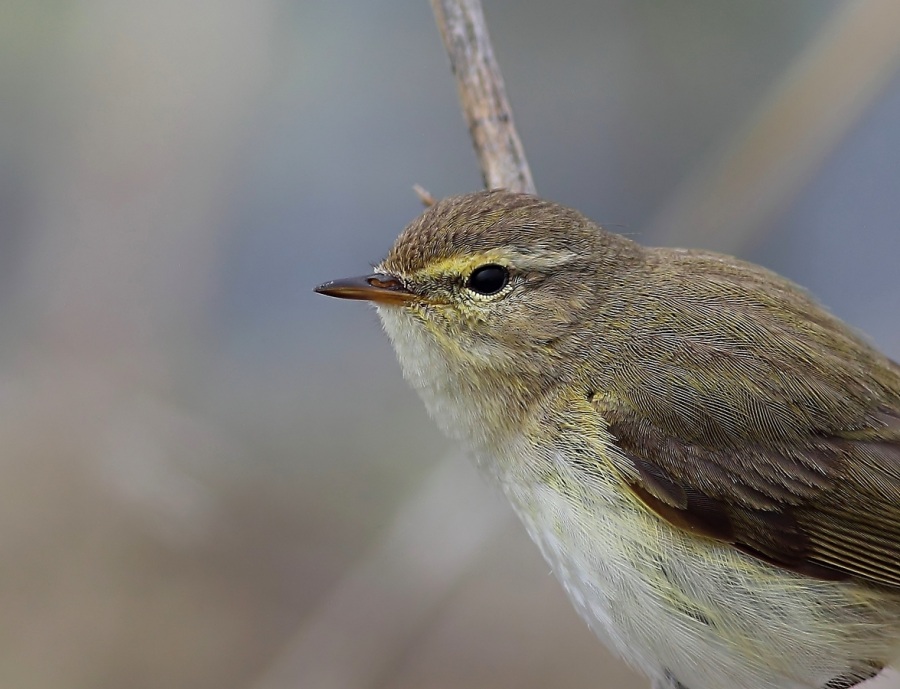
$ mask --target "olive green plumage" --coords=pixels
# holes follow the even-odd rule
[[[576,211],[527,195],[490,191],[442,200],[409,225],[368,282],[329,283],[320,292],[375,301],[409,379],[443,429],[471,445],[481,465],[502,486],[591,626],[662,685],[704,689],[726,680],[734,687],[848,687],[900,656],[900,368],[792,283],[758,266],[708,252],[644,247],[606,231]],[[773,631],[780,611],[795,611],[798,628]],[[657,604],[663,615],[656,628],[640,615]],[[760,609],[763,624],[743,626]],[[714,588],[701,577],[722,579]]]
[[[794,284],[758,266],[707,252],[641,247],[627,239],[606,232],[576,212],[529,196],[491,192],[442,202],[404,232],[383,266],[408,274],[502,246],[527,256],[540,251],[571,255],[565,263],[548,269],[510,267],[523,293],[533,295],[515,323],[501,313],[494,336],[519,348],[553,353],[533,372],[539,391],[564,379],[588,385],[594,405],[623,452],[617,468],[650,506],[676,524],[731,543],[775,564],[823,577],[856,576],[879,584],[900,587],[900,366],[883,356]]]

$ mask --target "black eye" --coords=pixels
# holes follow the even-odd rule
[[[476,268],[470,275],[467,283],[467,287],[478,293],[485,295],[492,295],[497,293],[503,289],[507,284],[509,280],[509,273],[506,267],[494,264],[489,264]]]

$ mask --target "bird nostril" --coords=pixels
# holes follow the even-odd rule
[[[391,276],[386,275],[382,276],[371,276],[366,280],[369,285],[376,288],[393,290],[402,289],[402,285],[399,280]]]

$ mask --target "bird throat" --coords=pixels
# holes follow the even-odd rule
[[[393,345],[406,380],[421,397],[430,415],[448,437],[462,442],[475,451],[501,443],[505,437],[518,431],[521,418],[534,401],[529,397],[542,387],[536,384],[528,385],[526,372],[517,379],[516,390],[509,390],[508,376],[502,376],[487,363],[474,375],[470,367],[463,371],[444,350],[445,346],[418,317],[404,309],[379,305],[378,310],[383,326]]]

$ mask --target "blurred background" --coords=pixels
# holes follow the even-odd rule
[[[593,639],[504,505],[434,427],[405,385],[373,310],[312,294],[320,281],[364,272],[421,208],[410,187],[419,182],[437,197],[477,189],[481,182],[428,3],[315,0],[5,1],[0,8],[0,587],[0,687],[255,689],[646,687]],[[894,0],[688,1],[488,0],[486,10],[496,50],[539,191],[645,243],[700,246],[737,253],[799,281],[894,358],[900,357],[900,61],[900,6]]]

